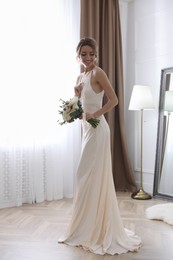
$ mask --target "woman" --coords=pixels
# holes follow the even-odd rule
[[[116,95],[105,72],[101,68],[96,65],[97,53],[97,46],[95,40],[91,38],[82,38],[77,47],[77,56],[80,62],[84,67],[84,72],[79,75],[75,89],[75,93],[81,100],[85,113],[85,117],[82,121],[82,148],[81,155],[76,176],[76,187],[74,199],[74,208],[72,218],[66,234],[58,241],[74,246],[80,246],[85,249],[97,254],[103,255],[107,253],[112,255],[124,253],[130,251],[137,251],[141,244],[141,239],[130,231],[124,229],[120,216],[113,180],[110,143],[110,129],[105,119],[104,114],[112,109],[119,103]],[[86,121],[92,118],[96,118],[100,120],[99,124],[95,129]],[[102,105],[104,93],[108,100],[105,105]]]

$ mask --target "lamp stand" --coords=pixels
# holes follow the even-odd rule
[[[141,135],[140,137],[141,141],[140,158],[140,186],[139,190],[131,195],[132,198],[134,199],[143,200],[147,200],[152,198],[151,195],[150,195],[143,190],[143,109],[139,110],[141,111]]]

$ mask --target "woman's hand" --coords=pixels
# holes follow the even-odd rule
[[[86,111],[85,116],[86,121],[90,120],[91,119],[95,119],[94,115],[87,112]]]
[[[83,83],[80,83],[74,87],[75,96],[79,97],[80,99],[82,88],[83,90]]]

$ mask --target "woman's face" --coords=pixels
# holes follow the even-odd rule
[[[80,62],[85,66],[83,67],[89,68],[93,66],[95,62],[96,58],[96,56],[94,50],[89,46],[88,45],[81,47],[81,48],[79,56]]]

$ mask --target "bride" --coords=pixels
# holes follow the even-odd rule
[[[80,62],[84,67],[84,72],[79,75],[75,89],[75,95],[79,97],[82,103],[85,114],[85,118],[81,119],[82,129],[82,147],[81,154],[76,175],[74,202],[74,207],[71,220],[66,233],[59,239],[59,243],[65,243],[72,246],[79,246],[96,254],[104,255],[106,253],[111,255],[125,253],[129,251],[137,251],[141,245],[141,239],[131,231],[124,228],[120,215],[113,181],[110,142],[110,130],[107,122],[105,119],[104,114],[118,105],[118,100],[116,95],[105,72],[101,68],[96,65],[97,53],[97,48],[96,41],[91,38],[82,38],[77,47],[77,56]],[[99,119],[99,125],[94,129],[87,121],[93,118]],[[107,103],[102,105],[104,94],[107,98]]]

